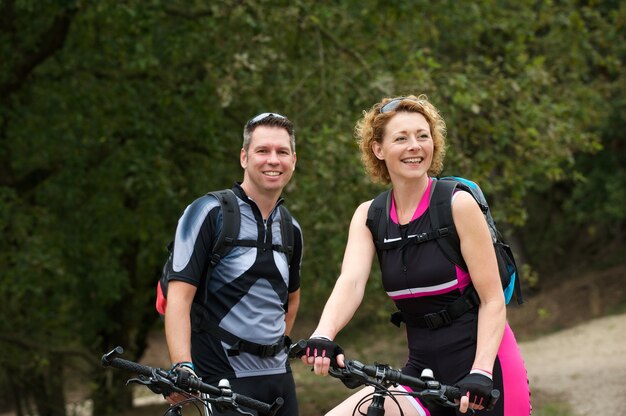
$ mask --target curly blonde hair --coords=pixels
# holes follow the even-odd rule
[[[357,123],[355,127],[355,134],[360,149],[362,162],[370,178],[375,182],[386,184],[391,182],[390,176],[384,160],[377,159],[372,148],[373,141],[382,144],[384,131],[389,120],[398,112],[414,112],[422,114],[429,124],[434,145],[433,159],[428,171],[429,175],[436,176],[442,171],[446,148],[446,126],[444,120],[435,106],[429,102],[426,95],[421,94],[417,97],[413,95],[395,98],[385,98],[372,106],[370,110],[364,111],[363,116]],[[390,110],[384,112],[380,111],[388,102],[399,100],[398,104]]]

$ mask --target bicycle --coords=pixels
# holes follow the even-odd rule
[[[428,369],[423,370],[420,378],[406,375],[386,364],[379,364],[367,365],[355,360],[345,360],[345,368],[331,367],[328,373],[333,377],[340,379],[346,387],[353,389],[363,386],[369,386],[374,387],[374,392],[360,400],[355,407],[353,415],[359,414],[369,416],[385,416],[384,403],[386,397],[390,397],[398,405],[401,415],[404,414],[395,396],[408,396],[417,397],[424,403],[446,407],[458,408],[459,404],[454,400],[460,400],[461,396],[458,387],[445,385],[434,379],[432,370]],[[306,348],[306,340],[301,340],[290,347],[289,356],[293,358],[301,356]],[[500,390],[494,389],[491,393],[490,402],[487,409],[493,408],[500,397]],[[389,388],[398,385],[411,387],[412,392],[393,391]],[[369,400],[372,400],[365,414],[359,409]],[[474,409],[468,409],[467,416],[474,414]]]
[[[283,399],[279,396],[271,405],[232,391],[230,384],[226,379],[220,380],[218,387],[205,383],[199,378],[187,371],[172,372],[143,365],[136,362],[120,358],[124,351],[122,347],[118,346],[110,352],[103,355],[101,361],[104,367],[112,367],[138,374],[140,377],[128,379],[127,385],[132,384],[144,385],[156,394],[168,395],[174,391],[183,395],[188,399],[169,407],[163,416],[176,416],[181,415],[183,405],[189,403],[194,404],[201,415],[204,409],[204,416],[212,416],[211,405],[221,410],[234,410],[244,415],[252,416],[252,414],[241,409],[240,406],[257,411],[261,414],[269,416],[274,416],[283,404]],[[199,396],[195,392],[204,393],[203,397]]]

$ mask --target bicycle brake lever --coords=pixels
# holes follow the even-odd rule
[[[333,367],[329,368],[329,374],[334,377],[340,379],[345,386],[351,389],[354,389],[363,385],[367,384],[369,378],[356,366],[351,362],[347,362],[346,367],[342,368],[338,367]]]
[[[135,384],[139,384],[147,387],[152,391],[157,394],[162,394],[162,390],[161,389],[156,383],[153,379],[144,376],[140,376],[136,378],[131,378],[127,380],[126,385]]]
[[[131,378],[127,380],[126,385],[133,384],[139,384],[145,386],[150,389],[153,393],[158,394],[162,394],[165,398],[174,390],[174,386],[170,385],[163,380],[157,380],[153,378],[140,375],[139,377],[135,378]]]
[[[420,392],[411,393],[411,395],[417,397],[421,400],[427,403],[431,403],[432,405],[437,406],[452,408],[458,408],[459,404],[454,402],[447,396],[445,387],[440,385],[439,384],[439,388],[432,387],[432,386]],[[469,416],[474,414],[472,409],[468,409],[468,413],[465,414]]]

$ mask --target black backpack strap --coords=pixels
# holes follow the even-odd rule
[[[438,238],[437,241],[447,258],[462,269],[467,271],[467,267],[461,253],[460,242],[454,223],[452,212],[452,196],[458,184],[455,180],[434,180],[432,185],[429,208],[430,219],[433,229],[439,232],[442,238]]]
[[[372,233],[373,239],[377,249],[378,250],[382,249],[386,233],[386,230],[391,202],[391,190],[388,190],[378,195],[372,202],[368,210],[368,212],[366,224]]]
[[[238,201],[236,196],[232,190],[228,189],[208,193],[220,201],[222,216],[222,229],[214,243],[210,262],[213,267],[236,245],[240,227],[240,213]]]
[[[286,253],[290,262],[293,255],[294,243],[294,232],[293,219],[287,208],[280,205],[282,245],[278,245],[251,240],[238,240],[241,220],[239,205],[237,197],[231,189],[226,189],[208,193],[215,197],[220,203],[222,215],[222,229],[215,240],[210,261],[211,267],[215,267],[219,261],[229,253],[234,246],[249,247],[255,247],[260,249],[273,250]]]
[[[368,210],[368,214],[366,224],[370,230],[378,253],[384,250],[389,250],[399,248],[409,244],[418,244],[435,239],[439,240],[447,236],[450,231],[449,228],[442,227],[436,228],[433,231],[405,238],[397,239],[393,241],[385,241],[391,205],[391,201],[392,195],[390,189],[378,195],[372,202]]]
[[[286,253],[289,265],[293,257],[294,247],[294,229],[293,218],[290,213],[288,209],[282,205],[279,205],[280,215],[280,226],[281,232],[282,250]]]

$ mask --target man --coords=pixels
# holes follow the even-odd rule
[[[279,396],[286,400],[278,415],[298,415],[295,387],[284,346],[295,321],[300,299],[300,267],[303,243],[300,225],[293,219],[293,245],[291,254],[286,251],[281,218],[286,211],[279,208],[283,201],[280,196],[295,170],[296,160],[294,126],[286,117],[275,113],[262,113],[245,124],[243,146],[240,152],[240,163],[244,171],[243,183],[232,186],[240,211],[239,240],[228,254],[218,261],[209,276],[205,276],[215,238],[222,226],[222,215],[219,201],[211,195],[206,195],[193,202],[185,211],[178,224],[169,278],[167,308],[165,316],[166,337],[172,363],[192,370],[207,383],[216,384],[222,378],[229,379],[233,391],[271,404]],[[168,399],[171,403],[179,401],[181,397],[174,395]],[[230,412],[219,413],[214,409],[215,414],[238,414]]]

